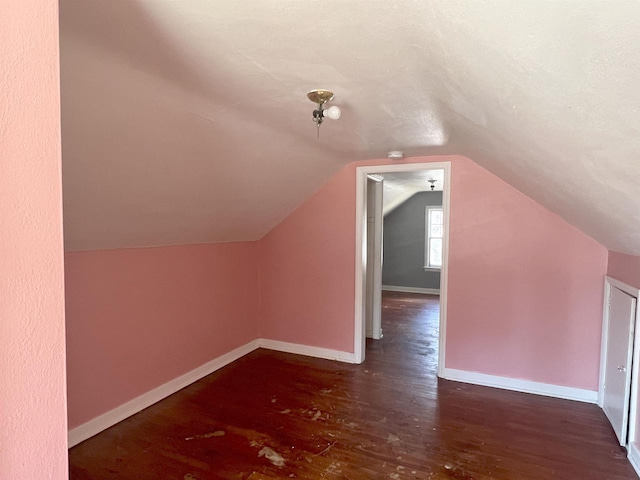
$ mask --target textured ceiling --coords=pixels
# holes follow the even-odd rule
[[[392,211],[418,192],[431,191],[431,184],[428,180],[436,180],[433,184],[433,191],[442,191],[444,183],[444,170],[423,170],[425,171],[413,172],[385,173],[377,175],[383,178],[383,214],[386,215]]]
[[[450,153],[468,156],[611,249],[640,255],[640,3],[636,1],[421,1],[257,0],[214,2],[199,0],[61,0],[62,123],[66,246],[72,250],[259,239],[343,165],[353,160],[386,156],[387,150],[402,149],[408,156]],[[341,120],[324,122],[318,141],[306,92],[313,88],[332,88],[343,113]]]

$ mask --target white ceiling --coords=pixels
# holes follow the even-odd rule
[[[444,183],[444,170],[426,170],[415,172],[408,172],[386,173],[378,175],[383,178],[383,214],[386,215],[417,193],[425,191],[431,191],[431,184],[428,180],[436,180],[433,184],[433,191],[442,191]]]
[[[107,1],[61,0],[61,43],[63,166],[66,247],[71,250],[259,239],[342,166],[356,159],[385,157],[388,150],[402,149],[406,155],[465,154],[610,248],[640,255],[640,2],[633,0],[429,1],[249,0],[242,1],[168,0]],[[306,92],[315,87],[332,89],[343,112],[341,120],[325,122],[318,141]]]

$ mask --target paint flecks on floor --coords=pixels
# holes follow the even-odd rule
[[[263,447],[258,453],[258,457],[264,457],[272,463],[273,465],[281,467],[285,465],[285,461],[283,457],[272,449],[268,447]]]
[[[254,471],[248,478],[247,476],[247,480],[275,480],[274,477],[268,476]]]
[[[125,477],[139,479],[180,480],[204,480],[223,478],[238,480],[392,480],[390,474],[398,475],[397,480],[517,480],[585,479],[638,480],[597,406],[470,385],[461,389],[458,383],[437,379],[437,358],[421,357],[415,353],[425,347],[418,342],[437,343],[437,296],[432,314],[418,307],[412,316],[397,314],[389,308],[386,334],[383,340],[368,343],[366,366],[353,366],[259,349],[226,368],[225,372],[211,376],[138,414],[135,421],[126,421],[70,450],[70,480]],[[277,467],[260,452],[265,445],[281,455],[286,465]],[[225,430],[224,437],[184,441],[186,437],[212,432]],[[317,421],[310,421],[319,410],[323,413]],[[321,389],[334,390],[330,394],[318,393]],[[422,332],[405,339],[407,332]],[[378,378],[371,374],[376,370],[381,372]]]
[[[335,441],[333,441],[325,448],[321,451],[313,455],[315,456],[319,456],[324,454],[328,452],[337,442]]]
[[[208,433],[185,438],[188,441],[198,439],[205,439],[215,437],[221,437],[225,435],[225,431],[220,430]]]
[[[396,436],[392,434],[389,434],[387,437],[387,443],[397,446],[400,445],[400,439]]]
[[[340,475],[342,474],[342,470],[340,467],[340,462],[334,463],[333,462],[325,469],[324,473],[335,475]],[[321,474],[321,476],[325,476],[323,475]]]

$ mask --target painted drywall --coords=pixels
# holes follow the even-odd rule
[[[72,429],[257,337],[348,352],[353,352],[355,236],[355,168],[360,165],[389,163],[385,161],[355,162],[343,169],[264,238],[255,242],[66,253],[69,419]],[[606,249],[463,156],[415,158],[405,162],[452,161],[452,179],[447,366],[451,368],[594,390],[597,380],[603,276],[606,268]]]
[[[384,217],[383,240],[383,260],[382,281],[383,285],[436,289],[440,289],[440,271],[424,271],[425,257],[425,207],[430,206],[442,206],[442,192],[422,192],[415,194]]]
[[[447,350],[446,367],[591,390],[597,389],[602,311],[602,288],[607,260],[607,250],[597,242],[465,157],[414,157],[407,162],[452,161],[452,173]],[[353,163],[344,168],[261,241],[261,314],[265,336],[278,340],[349,351],[353,351],[355,239],[355,168],[360,165],[387,164],[386,160]]]
[[[259,245],[255,242],[234,243],[65,253],[67,311],[69,427],[74,428],[124,403],[256,338],[258,331],[258,261]]]
[[[64,320],[62,215],[57,0],[17,0],[0,3],[0,146],[0,293],[0,474],[0,478],[10,480],[67,479],[67,443]]]
[[[622,281],[633,287],[640,288],[640,256],[627,255],[609,250],[607,275]]]
[[[265,338],[344,351],[353,352],[354,285],[355,279],[354,263],[355,241],[355,168],[347,167],[336,175],[260,241],[261,335]]]
[[[606,271],[607,250],[601,245],[473,162],[467,160],[453,164],[451,198],[448,326],[447,333],[447,367],[591,390],[597,390],[598,380],[604,275]]]

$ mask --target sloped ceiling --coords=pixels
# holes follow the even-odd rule
[[[410,198],[417,193],[427,191],[442,191],[444,183],[444,170],[423,170],[425,171],[412,172],[385,173],[378,176],[383,178],[383,215],[390,213]],[[432,190],[430,180],[434,180]]]
[[[402,149],[408,155],[451,153],[468,156],[613,250],[640,255],[640,6],[637,1],[422,1],[256,0],[216,2],[200,0],[61,0],[62,133],[66,247],[71,250],[259,239],[342,166],[356,159],[385,157],[388,150]],[[325,122],[318,141],[306,92],[314,88],[332,89],[343,112],[341,120]]]

